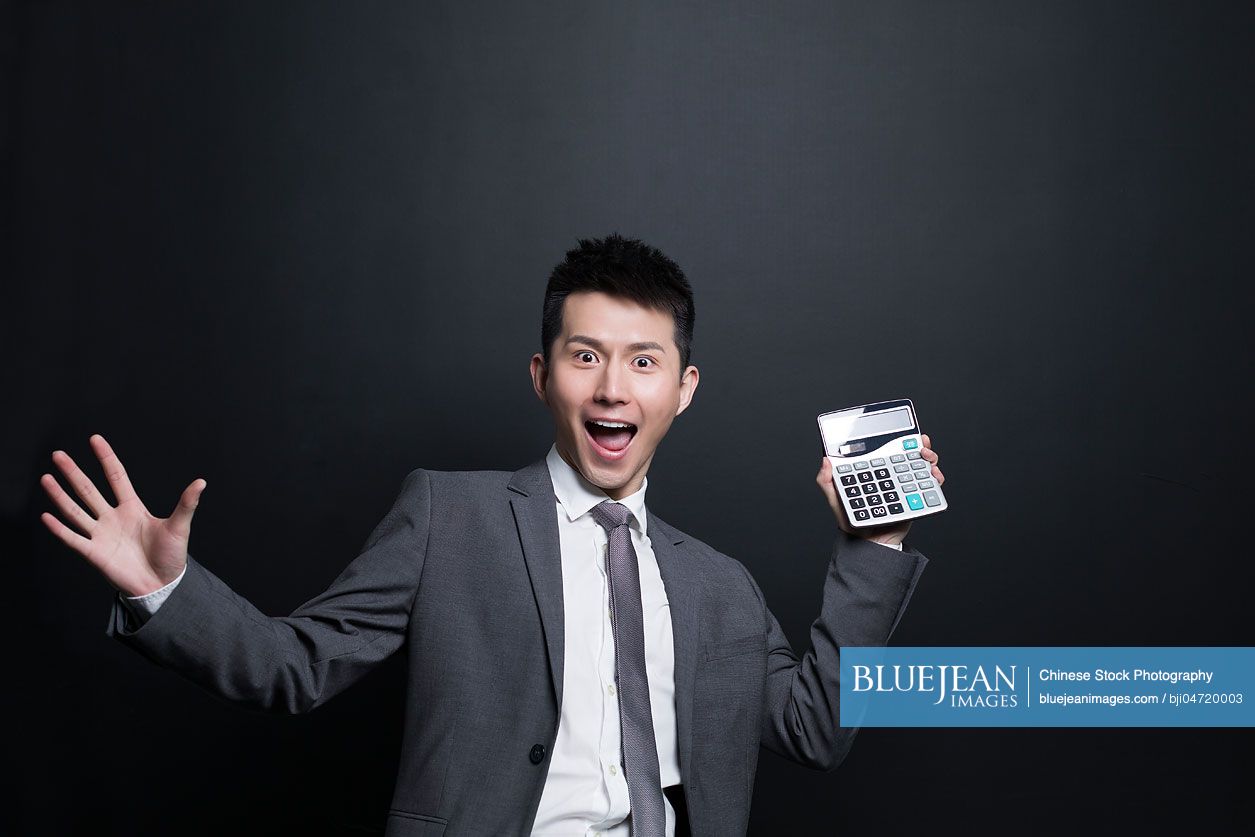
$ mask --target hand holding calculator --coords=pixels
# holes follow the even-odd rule
[[[908,398],[847,408],[821,414],[818,420],[826,454],[831,462],[836,491],[850,524],[855,527],[891,525],[946,510],[948,505],[939,485],[932,475],[930,463],[922,457],[923,444],[913,404]]]

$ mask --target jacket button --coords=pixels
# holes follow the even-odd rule
[[[536,744],[531,748],[529,756],[531,763],[538,764],[542,762],[546,753],[546,747],[542,744]]]

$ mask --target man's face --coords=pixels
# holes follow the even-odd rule
[[[535,390],[554,415],[557,450],[564,460],[613,499],[621,499],[640,489],[656,449],[675,417],[688,407],[698,382],[698,368],[689,365],[681,376],[679,351],[674,341],[674,322],[670,313],[640,306],[629,300],[597,292],[576,292],[565,298],[561,330],[551,348],[548,366],[539,352],[531,359],[531,373]]]

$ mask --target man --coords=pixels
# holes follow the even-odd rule
[[[48,528],[100,570],[119,592],[107,633],[222,697],[266,709],[300,713],[322,704],[402,646],[409,663],[403,751],[386,833],[390,835],[485,834],[731,835],[746,832],[759,745],[809,767],[831,771],[843,759],[856,730],[838,727],[839,646],[884,644],[899,619],[927,559],[900,546],[910,524],[854,532],[845,520],[826,457],[816,478],[840,525],[809,650],[799,661],[745,567],[659,519],[645,504],[648,468],[672,421],[690,405],[700,376],[689,361],[694,312],[691,288],[675,262],[642,242],[614,235],[580,242],[553,271],[545,294],[541,351],[530,359],[533,388],[555,417],[555,440],[546,458],[516,472],[410,472],[395,503],[358,555],[328,589],[286,617],[268,618],[186,553],[191,521],[206,481],[189,484],[169,519],[149,515],[108,443],[98,435],[90,439],[118,503],[111,506],[64,451],[52,458],[87,509],[83,510],[48,473],[40,481],[71,528],[49,512],[42,516]],[[925,436],[925,454],[939,483],[944,479]]]

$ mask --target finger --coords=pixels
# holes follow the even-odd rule
[[[930,437],[926,434],[921,434],[921,438],[922,444],[925,449],[931,449],[931,444]]]
[[[42,512],[41,519],[49,530],[65,544],[87,558],[90,549],[91,540],[71,530],[49,512]]]
[[[823,491],[833,499],[835,499],[835,487],[832,468],[830,460],[825,456],[822,460],[821,465],[816,477],[816,482]]]
[[[842,503],[836,493],[836,486],[834,481],[831,460],[824,456],[816,480],[824,494],[827,501],[836,516],[839,529],[848,533],[853,533]]]
[[[939,468],[934,466],[931,470],[939,486],[943,484],[945,480],[945,478],[943,474]]]
[[[136,497],[136,493],[122,464],[107,441],[99,434],[94,434],[89,441],[103,469],[112,491],[119,505]]]
[[[926,448],[921,451],[921,456],[924,460],[934,464],[938,462],[939,458],[939,454],[930,448]]]
[[[98,491],[91,480],[86,476],[69,455],[62,451],[55,451],[51,457],[75,491],[95,517],[99,518],[104,512],[112,508]]]
[[[56,479],[50,474],[44,474],[39,481],[41,485],[65,518],[82,532],[89,535],[96,524],[96,520],[78,505],[64,490]]]
[[[169,521],[173,531],[186,539],[190,532],[190,528],[193,515],[198,505],[200,496],[207,485],[206,481],[202,479],[197,479],[186,488],[182,494],[178,504],[170,516]]]

